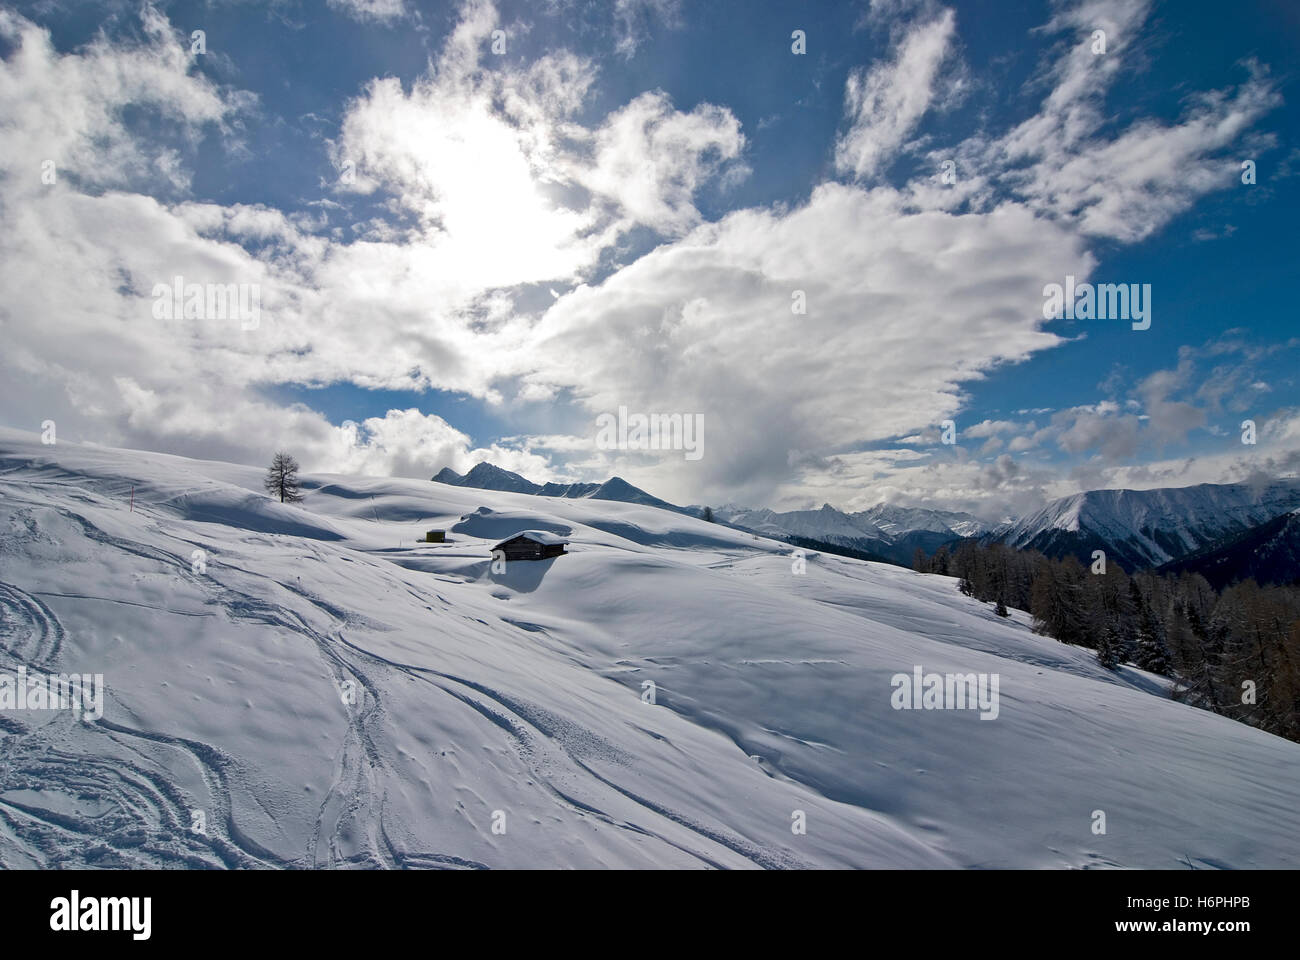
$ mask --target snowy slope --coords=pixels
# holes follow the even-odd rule
[[[0,864],[35,865],[551,867],[1171,867],[1300,867],[1300,746],[1166,699],[1163,683],[1133,669],[1107,675],[1090,654],[1032,634],[1019,614],[1003,622],[944,578],[826,555],[808,555],[806,573],[795,573],[789,546],[652,507],[589,499],[555,500],[417,481],[313,475],[304,503],[286,507],[262,497],[259,469],[71,444],[43,447],[34,435],[0,432],[0,666],[103,672],[109,692],[103,718],[87,725],[64,713],[0,712]],[[1000,713],[892,710],[890,676],[923,669],[999,675]],[[488,546],[524,528],[567,537],[570,554],[492,574]],[[448,544],[414,544],[428,527],[448,529]],[[1092,811],[1106,811],[1107,834],[1092,834]],[[793,811],[806,813],[807,834],[791,832]],[[642,702],[643,682],[656,684],[656,704]],[[189,830],[197,811],[206,817],[206,834]]]
[[[1182,488],[1094,490],[1053,501],[1041,510],[991,535],[1013,547],[1037,549],[1056,557],[1072,553],[1084,559],[1094,549],[1103,549],[1130,568],[1156,566],[1200,550],[1223,538],[1233,536],[1300,506],[1300,480],[1288,479],[1264,485],[1238,484],[1204,484]]]

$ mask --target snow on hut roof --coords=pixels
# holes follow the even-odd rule
[[[496,545],[494,549],[498,548],[520,537],[524,537],[544,545],[567,545],[567,540],[551,532],[538,530],[525,530],[505,539]]]

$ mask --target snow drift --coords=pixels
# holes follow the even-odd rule
[[[89,446],[42,446],[33,435],[0,430],[0,674],[26,669],[104,675],[104,716],[89,723],[57,710],[0,710],[0,861],[4,866],[451,867],[1300,867],[1300,746],[1169,699],[1165,682],[1130,668],[1108,674],[1090,653],[1032,634],[1022,613],[1005,622],[942,577],[810,552],[651,506],[589,499],[550,499],[425,482],[334,476],[307,476],[303,503],[285,506],[260,496],[261,469]],[[939,673],[998,675],[1000,703],[995,720],[970,710],[894,710],[890,679],[918,668]],[[570,554],[491,571],[490,543],[524,528],[564,533]],[[445,545],[414,542],[431,527],[453,531]]]

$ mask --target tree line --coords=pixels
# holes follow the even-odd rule
[[[956,576],[962,593],[995,605],[996,612],[1005,617],[1013,607],[1031,613],[1035,631],[1066,643],[1092,649],[1102,665],[1112,670],[1125,663],[1172,678],[1175,698],[1300,742],[1300,588],[1293,586],[1261,586],[1251,579],[1217,591],[1197,572],[1162,575],[1148,570],[1131,575],[1101,555],[1088,567],[1073,556],[1055,560],[1040,553],[968,540],[951,549],[942,546],[931,556],[917,549],[912,566],[920,572]]]

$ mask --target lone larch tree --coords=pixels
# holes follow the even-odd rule
[[[264,487],[270,495],[279,497],[281,503],[291,503],[300,502],[303,498],[297,474],[300,466],[293,456],[285,452],[278,452],[274,457],[264,481]]]

